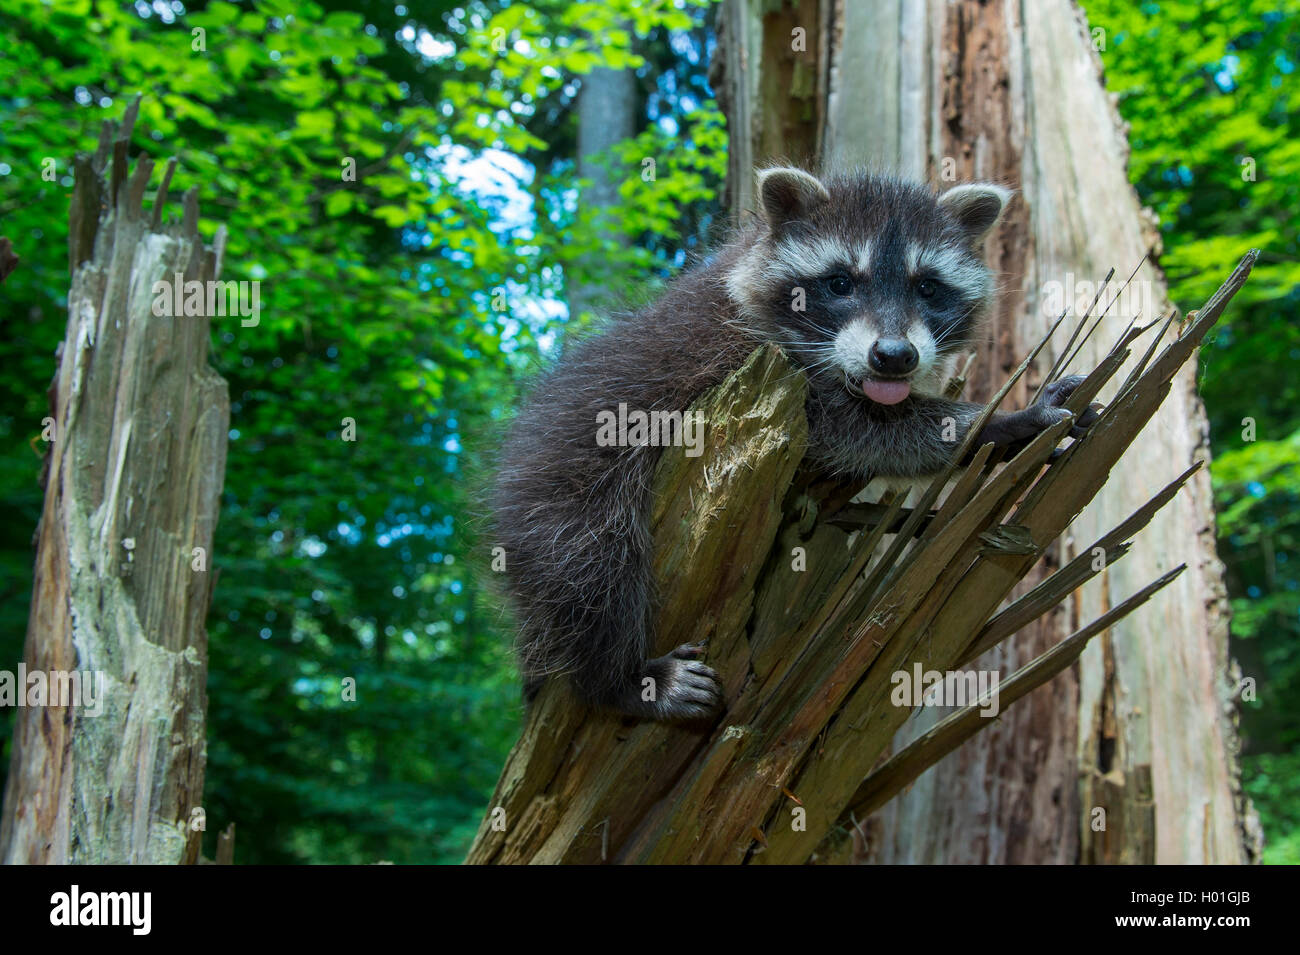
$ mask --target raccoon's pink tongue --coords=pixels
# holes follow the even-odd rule
[[[906,381],[879,381],[869,380],[863,382],[862,390],[866,397],[877,403],[888,405],[896,404],[907,398],[910,392],[910,384]]]

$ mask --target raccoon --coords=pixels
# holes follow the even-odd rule
[[[706,262],[676,279],[654,305],[604,323],[598,332],[567,347],[560,361],[537,381],[503,445],[492,502],[496,543],[505,547],[508,594],[518,615],[516,650],[529,701],[548,677],[565,675],[580,699],[636,718],[681,722],[710,716],[722,705],[721,686],[698,645],[684,645],[660,658],[648,659],[653,629],[649,495],[659,447],[605,447],[596,439],[598,417],[621,405],[647,412],[680,412],[739,367],[758,345],[775,342],[808,379],[809,460],[827,473],[861,480],[921,478],[944,469],[983,407],[942,397],[956,360],[971,344],[995,294],[992,274],[983,261],[982,242],[1001,217],[1011,192],[993,183],[962,184],[937,196],[922,185],[865,173],[822,178],[785,166],[758,172],[758,216]],[[1069,416],[1060,406],[1082,378],[1058,381],[1038,404],[993,416],[978,441],[1015,446]],[[646,677],[653,679],[653,694],[642,694]]]

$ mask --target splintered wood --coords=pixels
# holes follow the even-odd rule
[[[707,662],[718,670],[726,690],[726,712],[710,726],[685,727],[633,722],[577,706],[557,680],[545,686],[508,761],[467,861],[471,863],[800,863],[832,855],[864,816],[887,802],[933,763],[989,724],[987,698],[976,699],[891,756],[890,741],[913,709],[891,701],[898,673],[956,670],[1053,609],[1085,582],[1130,552],[1133,538],[1198,469],[1189,468],[1080,556],[1004,607],[1005,600],[1102,486],[1171,388],[1170,383],[1249,275],[1257,253],[1251,252],[1181,333],[1166,344],[1168,320],[1126,329],[1066,405],[1077,416],[1123,368],[1128,374],[1086,436],[1068,441],[1069,420],[1044,433],[1008,462],[969,439],[953,460],[971,460],[918,488],[919,501],[905,510],[903,493],[869,504],[849,504],[856,487],[818,480],[799,465],[807,440],[802,379],[773,345],[757,350],[740,370],[691,409],[708,423],[703,455],[689,458],[680,447],[665,450],[657,473],[653,511],[659,592],[658,653],[688,641],[708,640]],[[1074,663],[1089,640],[1138,607],[1184,571],[1181,565],[1163,574],[1003,681],[999,703],[1008,706]],[[989,405],[990,414],[1063,322],[1058,321]],[[1153,340],[1132,360],[1133,347],[1145,333]],[[1067,363],[1058,361],[1044,385],[1062,373]],[[1088,334],[1086,312],[1072,335]]]

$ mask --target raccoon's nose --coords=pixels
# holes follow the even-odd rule
[[[882,338],[876,340],[871,347],[869,354],[870,365],[875,372],[886,375],[897,376],[908,374],[916,368],[919,358],[917,350],[906,338]]]

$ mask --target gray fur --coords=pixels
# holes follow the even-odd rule
[[[658,301],[638,312],[608,321],[597,333],[569,346],[558,363],[537,381],[502,450],[493,501],[495,543],[505,547],[509,593],[518,615],[517,653],[529,698],[546,677],[564,673],[582,699],[639,717],[674,720],[707,717],[722,703],[714,671],[696,660],[701,648],[685,646],[658,660],[647,660],[654,620],[647,496],[660,448],[597,446],[596,416],[625,402],[631,410],[680,412],[736,369],[758,344],[776,341],[809,378],[810,457],[826,470],[865,481],[874,476],[913,478],[943,469],[981,407],[940,398],[946,363],[969,346],[993,295],[991,278],[978,248],[1009,194],[998,187],[967,187],[948,204],[920,185],[862,174],[819,181],[800,171],[777,169],[760,173],[761,215],[709,260],[678,278]],[[835,357],[835,336],[856,320],[863,335],[915,336],[923,358],[908,396],[893,406],[874,403]],[[996,417],[983,437],[1005,444],[1018,442],[1061,418],[1058,407],[1037,407]],[[846,297],[829,291],[828,272],[849,276],[854,292]],[[921,278],[946,283],[941,294],[923,301],[916,292]],[[792,310],[796,287],[804,290],[806,312]],[[653,700],[643,700],[645,678],[653,679]],[[1050,395],[1052,406],[1064,400],[1068,387]]]

